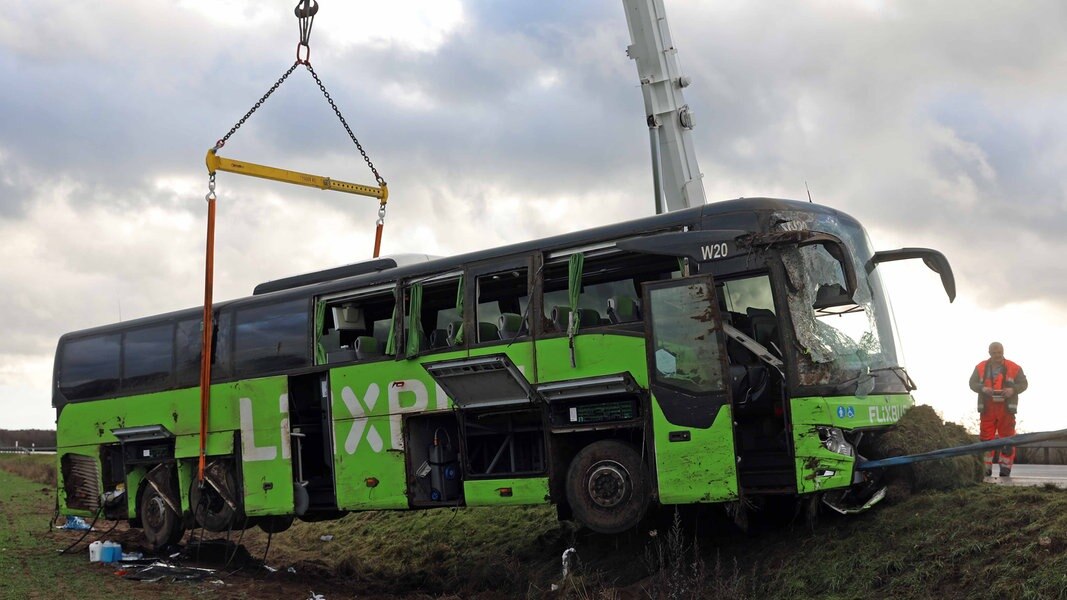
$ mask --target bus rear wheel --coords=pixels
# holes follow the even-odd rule
[[[195,479],[191,482],[190,493],[190,503],[197,523],[209,532],[225,532],[240,527],[244,514],[240,502],[236,477],[227,463],[216,463],[209,467],[209,475],[202,484]]]
[[[645,515],[650,501],[649,480],[640,456],[632,446],[616,440],[601,440],[586,446],[574,457],[567,472],[566,489],[567,500],[576,520],[595,532],[609,534],[619,533],[635,527]]]
[[[157,550],[176,543],[180,540],[184,532],[179,515],[176,514],[162,494],[155,487],[148,485],[142,495],[139,508],[142,527],[150,549]]]

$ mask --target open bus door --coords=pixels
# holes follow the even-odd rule
[[[665,504],[732,501],[739,498],[729,377],[723,328],[713,280],[710,274],[644,285],[644,315],[648,333],[646,350],[649,369],[649,386],[652,394],[651,411],[659,500]]]

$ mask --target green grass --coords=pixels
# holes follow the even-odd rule
[[[0,470],[4,470],[35,482],[53,486],[56,484],[56,456],[41,454],[0,454]]]
[[[274,580],[228,579],[227,586],[135,583],[114,577],[110,568],[88,564],[84,542],[75,555],[56,555],[78,534],[46,531],[54,504],[53,486],[35,483],[0,469],[0,598],[305,598],[312,589],[332,598],[354,597],[483,598],[511,597],[594,598],[800,598],[887,599],[953,598],[986,599],[1067,598],[1067,491],[1053,488],[1020,488],[973,485],[950,490],[926,490],[852,518],[823,513],[813,526],[805,523],[752,535],[738,533],[716,507],[683,510],[675,525],[672,512],[636,531],[618,536],[599,536],[556,521],[551,507],[357,513],[333,522],[301,523],[273,538],[267,563],[282,570]],[[578,551],[583,569],[566,581],[560,581],[560,555],[572,545]],[[252,556],[261,557],[267,535],[251,529],[242,538]],[[562,585],[561,593],[549,591],[553,583]],[[291,564],[298,574],[282,575]]]
[[[75,554],[59,555],[57,551],[64,548],[79,537],[80,533],[61,531],[49,532],[48,527],[54,508],[54,486],[31,481],[12,474],[5,469],[16,462],[5,457],[0,475],[0,598],[39,599],[74,598],[129,599],[136,584],[113,576],[110,568],[88,564],[88,553],[83,544]],[[142,584],[133,591],[138,598],[181,598],[179,591],[155,584]],[[96,538],[88,537],[86,543]],[[40,457],[21,457],[35,459]]]

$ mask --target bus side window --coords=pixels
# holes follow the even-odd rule
[[[163,325],[132,330],[125,333],[123,337],[123,371],[122,390],[124,394],[129,394],[169,387],[173,381],[172,376],[174,337],[174,324],[168,323]]]
[[[587,256],[583,262],[577,309],[581,311],[580,329],[641,322],[643,315],[640,304],[643,282],[669,280],[679,273],[679,263],[677,258],[625,252],[612,252],[607,254]],[[567,331],[569,315],[572,309],[569,297],[569,266],[566,258],[554,259],[545,269],[544,301],[546,333],[562,333]]]
[[[321,331],[317,332],[317,343],[321,345],[328,363],[374,360],[385,356],[392,324],[395,301],[393,290],[357,297],[353,297],[331,302],[326,306]]]
[[[420,350],[424,352],[449,348],[448,331],[449,325],[457,324],[462,322],[462,316],[457,309],[456,304],[459,285],[459,277],[445,281],[428,283],[424,285],[420,320],[423,330],[420,337]]]
[[[60,361],[60,377],[59,384],[61,393],[71,401],[91,398],[116,395],[119,389],[121,344],[121,334],[115,333],[65,341]]]
[[[234,360],[236,374],[242,376],[263,374],[308,365],[308,343],[309,317],[308,300],[301,298],[282,302],[239,308],[236,313],[235,326]]]
[[[763,274],[755,276],[719,282],[720,294],[720,308],[725,304],[724,319],[738,329],[776,354],[775,347],[781,348],[773,299],[773,294],[768,275]],[[727,344],[732,363],[759,364],[757,358],[731,339]]]
[[[524,319],[526,306],[529,300],[528,268],[522,267],[478,277],[476,292],[477,303],[476,307],[477,341],[483,343],[511,339],[528,335],[528,327]]]
[[[175,351],[176,355],[175,368],[175,383],[178,388],[192,387],[198,385],[201,365],[202,325],[202,319],[198,318],[177,322],[175,338]]]

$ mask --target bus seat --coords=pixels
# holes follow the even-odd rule
[[[377,339],[370,336],[358,336],[355,341],[355,351],[357,360],[366,360],[376,358],[382,356]]]
[[[462,321],[453,321],[448,324],[447,329],[447,343],[449,347],[454,347],[462,343],[456,339],[460,332],[462,327]]]
[[[448,333],[446,329],[434,329],[429,336],[429,347],[435,349],[444,348],[449,346],[448,339]]]
[[[551,321],[555,332],[566,332],[568,328],[569,315],[571,311],[570,307],[562,306],[554,306],[551,311]]]
[[[636,321],[641,319],[640,309],[638,303],[632,298],[628,296],[616,296],[608,299],[607,306],[607,313],[610,323],[615,324]]]
[[[331,329],[328,333],[322,334],[319,339],[319,342],[327,353],[333,351],[338,351],[341,347],[341,332],[336,329]]]
[[[605,324],[602,320],[600,314],[596,309],[581,308],[579,309],[580,321],[579,327],[582,328],[594,327]]]
[[[752,338],[767,348],[772,348],[771,343],[777,339],[777,319],[775,315],[771,310],[767,309],[748,307],[747,312],[752,330]]]
[[[501,339],[499,329],[496,324],[485,322],[478,322],[478,342],[483,342]]]
[[[502,313],[498,320],[498,327],[500,339],[505,340],[509,340],[525,334],[527,329],[522,316],[516,313]]]

